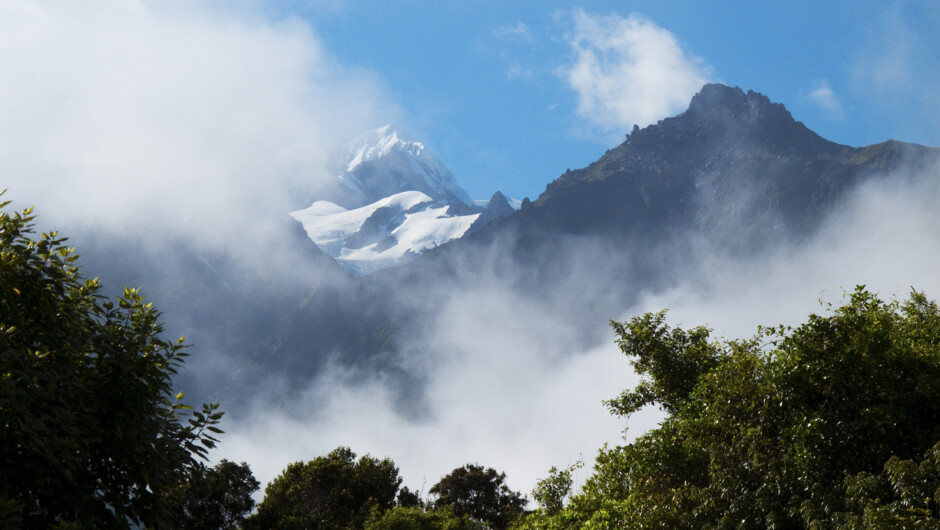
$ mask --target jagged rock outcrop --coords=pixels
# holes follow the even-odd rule
[[[488,202],[487,206],[470,228],[468,230],[468,235],[486,226],[497,219],[509,216],[515,212],[508,200],[501,192],[497,191],[493,195]]]
[[[762,94],[717,84],[704,85],[685,112],[629,134],[627,140],[585,168],[567,172],[548,185],[544,193],[510,223],[530,234],[596,234],[636,240],[650,240],[681,231],[697,230],[715,243],[739,252],[760,248],[767,239],[805,237],[817,224],[821,216],[862,179],[897,168],[908,160],[921,158],[936,151],[895,141],[857,149],[827,141],[794,119],[782,104],[774,103]]]

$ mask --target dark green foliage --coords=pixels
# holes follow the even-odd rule
[[[861,473],[846,478],[846,490],[850,513],[838,514],[838,528],[848,530],[868,528],[940,528],[940,441],[924,454],[920,461],[904,460],[894,457],[889,460],[880,474]]]
[[[246,463],[237,464],[223,459],[219,464],[210,469],[201,464],[193,470],[188,480],[174,493],[173,497],[179,505],[178,527],[182,530],[191,530],[234,529],[254,507],[255,503],[251,496],[260,486]]]
[[[445,508],[428,511],[418,507],[407,507],[397,506],[382,513],[376,510],[364,526],[365,530],[484,530],[485,526],[480,523],[473,521],[466,515],[462,516],[454,515],[451,509]]]
[[[757,338],[745,341],[708,342],[708,332],[701,328],[688,332],[666,327],[660,314],[646,315],[615,326],[620,346],[646,380],[636,389],[611,402],[614,411],[628,414],[649,403],[660,405],[670,414],[662,424],[627,446],[601,449],[593,474],[565,509],[552,518],[541,514],[525,522],[527,528],[829,528],[838,523],[846,528],[883,527],[940,527],[936,502],[940,476],[937,466],[940,436],[940,310],[921,293],[914,292],[908,301],[886,303],[859,287],[845,305],[823,316],[813,315],[799,328],[760,329]]]
[[[424,508],[425,504],[418,493],[411,491],[406,485],[399,490],[397,497],[397,506],[408,508]]]
[[[505,473],[499,473],[491,468],[484,468],[478,465],[469,464],[455,469],[432,487],[428,492],[437,498],[433,503],[435,508],[450,507],[457,516],[466,515],[477,521],[483,522],[495,529],[505,529],[524,512],[526,501],[524,497],[505,486]]]
[[[649,376],[632,391],[625,391],[619,398],[606,402],[613,411],[621,415],[629,415],[646,405],[656,403],[669,412],[676,412],[688,399],[689,395],[698,383],[701,375],[710,371],[718,362],[719,352],[714,345],[708,342],[709,332],[704,326],[692,330],[670,329],[664,324],[666,311],[647,314],[628,323],[610,322],[618,337],[617,343],[623,353],[631,357],[631,363],[638,374]]]
[[[182,481],[216,440],[211,435],[222,414],[212,404],[191,415],[171,390],[171,379],[186,356],[181,341],[163,341],[159,314],[137,289],[127,289],[114,303],[101,295],[99,281],[83,279],[76,264],[77,257],[54,232],[33,238],[31,210],[11,214],[0,211],[0,526],[111,528],[127,527],[129,522],[155,527],[168,522],[173,512],[165,501],[166,491]]]
[[[401,480],[394,462],[387,458],[380,460],[366,454],[357,461],[356,456],[348,447],[339,447],[324,457],[319,457],[306,463],[299,462],[291,464],[266,487],[264,500],[259,505],[258,512],[246,521],[245,528],[282,529],[360,529],[375,508],[380,514],[393,506]]]

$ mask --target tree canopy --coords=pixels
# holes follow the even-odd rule
[[[474,464],[468,464],[455,469],[432,487],[428,492],[437,499],[433,503],[435,508],[449,507],[458,516],[466,515],[474,520],[482,522],[495,529],[505,529],[512,522],[523,514],[527,501],[520,493],[510,490],[505,483],[506,474]]]
[[[757,336],[746,340],[713,341],[707,328],[673,329],[666,324],[664,313],[649,314],[613,324],[620,346],[644,381],[607,404],[617,414],[629,414],[651,404],[669,413],[661,425],[624,446],[602,448],[596,460],[593,474],[565,508],[553,515],[541,510],[526,520],[524,528],[801,528],[940,527],[940,310],[921,293],[913,292],[908,300],[884,302],[861,287],[851,293],[846,304],[810,318],[794,330],[784,326],[759,328]]]
[[[181,530],[225,530],[234,529],[256,505],[251,495],[261,487],[246,463],[237,464],[224,459],[215,466],[211,468],[201,464],[193,469],[186,481],[175,491],[170,494],[179,505],[176,526]]]
[[[564,506],[564,499],[569,496],[573,483],[572,472],[583,465],[581,461],[566,469],[560,470],[553,466],[549,471],[549,476],[543,479],[538,480],[536,486],[532,492],[534,500],[538,503],[545,515],[554,515],[561,511]]]
[[[345,529],[362,528],[374,508],[383,512],[394,505],[401,479],[393,461],[387,458],[381,460],[367,455],[356,460],[356,455],[349,447],[339,447],[328,454],[305,463],[299,462],[291,464],[265,488],[265,496],[256,513],[246,521],[246,528],[308,529]]]
[[[364,530],[485,530],[486,526],[481,523],[471,520],[468,515],[458,516],[448,507],[429,510],[419,507],[412,507],[396,506],[384,512],[374,511],[364,526]]]
[[[393,461],[389,458],[379,459],[366,455],[358,459],[350,448],[341,446],[328,454],[309,461],[292,463],[266,487],[265,496],[256,513],[246,519],[243,526],[250,529],[357,529],[386,530],[405,529],[464,530],[505,529],[524,512],[525,499],[505,485],[505,474],[477,465],[467,465],[456,469],[433,486],[429,492],[435,500],[431,503],[406,487],[399,488],[402,480]]]
[[[171,391],[171,379],[186,356],[182,341],[163,340],[159,313],[137,289],[126,289],[114,302],[102,295],[99,281],[81,276],[75,252],[54,232],[35,237],[32,210],[7,213],[8,201],[0,205],[0,526],[111,528],[126,528],[130,523],[155,527],[169,523],[173,510],[164,493],[181,482],[216,440],[212,437],[222,413],[213,405],[204,405],[202,412],[192,412],[179,401],[183,396]]]

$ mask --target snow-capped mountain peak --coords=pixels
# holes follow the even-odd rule
[[[291,216],[301,222],[310,239],[321,249],[353,274],[362,275],[409,260],[426,250],[463,236],[506,212],[497,208],[477,205],[459,185],[453,174],[423,143],[413,140],[393,127],[388,125],[362,134],[346,146],[345,155],[341,155],[337,182],[343,191],[313,198],[314,202],[307,208],[291,212]]]
[[[359,192],[363,196],[360,204],[367,204],[403,191],[420,191],[437,201],[448,204],[457,201],[472,205],[472,199],[460,186],[451,172],[422,142],[414,141],[394,127],[387,125],[378,129],[364,133],[348,144],[344,170],[339,178],[349,188]]]
[[[404,135],[390,125],[386,125],[378,129],[364,133],[348,144],[349,154],[346,171],[352,172],[363,163],[380,157],[387,156],[395,149],[399,149],[414,157],[420,156],[425,147],[422,143],[406,139]]]

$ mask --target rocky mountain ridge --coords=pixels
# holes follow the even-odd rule
[[[506,223],[528,232],[614,235],[631,239],[656,238],[677,230],[696,230],[718,243],[743,251],[760,246],[760,241],[768,237],[806,237],[823,214],[860,181],[936,154],[937,150],[893,141],[857,149],[827,141],[795,120],[782,104],[772,102],[762,94],[716,84],[704,85],[685,112],[642,129],[635,127],[625,141],[585,168],[569,171],[550,183],[539,197]]]

